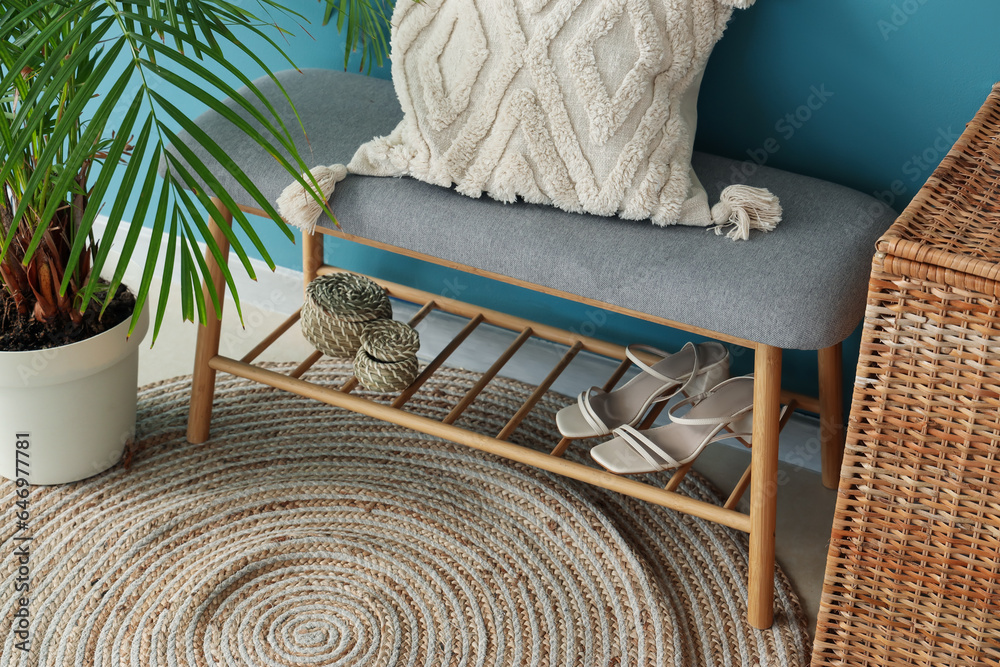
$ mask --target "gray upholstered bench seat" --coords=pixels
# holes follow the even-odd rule
[[[781,199],[785,218],[773,234],[753,233],[749,242],[735,242],[704,229],[679,226],[662,229],[649,223],[568,213],[549,207],[470,199],[451,191],[414,180],[350,176],[336,188],[331,207],[347,233],[655,316],[786,349],[821,349],[838,343],[849,335],[863,316],[868,275],[875,242],[895,216],[874,198],[833,183],[759,166],[746,183],[769,188]],[[391,131],[402,116],[391,82],[333,71],[282,72],[280,79],[295,102],[310,138],[297,143],[309,165],[347,163],[360,143]],[[238,136],[220,115],[209,111],[197,119],[272,201],[290,181],[286,172],[258,146]],[[742,162],[696,153],[693,165],[713,202],[723,186],[734,183]],[[293,128],[295,119],[274,85],[263,80],[258,83]],[[220,181],[240,204],[254,205],[244,190],[225,174]]]

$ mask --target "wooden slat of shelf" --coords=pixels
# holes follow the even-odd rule
[[[283,322],[241,359],[245,363],[250,363],[271,346],[277,339],[291,328],[301,317],[301,309],[299,309]]]
[[[531,336],[533,331],[529,328],[525,328],[521,333],[481,377],[477,382],[454,407],[442,422],[448,424],[453,424],[489,383]]]
[[[821,414],[819,398],[789,391],[782,390],[780,394],[780,399],[783,404],[789,404],[794,403],[798,409],[817,414]]]
[[[496,437],[499,440],[506,440],[527,416],[558,377],[572,361],[582,348],[582,343],[577,342],[566,352],[560,361],[508,422]]]
[[[317,350],[316,350],[287,375],[293,378],[299,378],[323,357],[323,353]]]
[[[736,509],[737,505],[742,498],[750,484],[751,480],[751,476],[752,466],[748,465],[746,469],[724,505],[728,509]]]
[[[407,323],[411,327],[415,327],[431,312],[437,307],[435,300],[430,300],[423,305],[418,312],[413,315]]]
[[[683,480],[694,465],[694,460],[676,469],[668,482],[665,486],[664,489],[668,491],[675,491],[679,487]]]
[[[391,405],[394,408],[401,408],[419,389],[475,329],[483,320],[482,315],[475,315],[444,349],[424,368],[411,385],[401,392]]]

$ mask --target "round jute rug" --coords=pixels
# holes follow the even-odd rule
[[[808,640],[798,602],[783,574],[776,572],[776,623],[769,631],[756,631],[745,622],[747,543],[743,534],[387,424],[220,374],[211,440],[195,447],[184,441],[189,377],[144,388],[140,395],[139,438],[129,464],[71,486],[31,489],[28,531],[16,531],[14,483],[0,484],[4,548],[0,606],[3,665],[89,666],[260,665],[582,666],[805,665]],[[514,381],[496,380],[458,423],[496,432],[532,389]],[[411,400],[414,410],[442,418],[479,376],[445,369]],[[547,450],[556,439],[552,416],[569,399],[549,394],[512,440]],[[328,362],[309,373],[314,381],[340,383],[348,377],[349,366]],[[27,597],[28,652],[18,648],[19,597]],[[28,591],[14,594],[23,571],[13,550],[27,543]],[[692,475],[683,490],[699,498],[716,498],[713,489]],[[587,453],[579,446],[570,455],[583,460]]]

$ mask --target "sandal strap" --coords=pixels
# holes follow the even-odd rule
[[[680,465],[677,461],[634,427],[624,425],[614,430],[614,434],[621,438],[656,469],[665,469],[677,467]],[[653,455],[654,453],[662,459],[658,461]]]
[[[643,372],[657,378],[666,385],[680,384],[682,386],[677,391],[683,392],[687,387],[699,374],[701,361],[697,346],[688,341],[677,354],[681,353],[686,349],[690,348],[694,359],[692,371],[679,378],[670,377],[655,370],[637,355],[635,351],[644,351],[661,357],[665,359],[673,355],[655,347],[642,344],[631,344],[626,347],[626,357]],[[669,399],[676,392],[672,392],[671,396],[661,396],[655,399],[654,402],[661,402]]]
[[[691,418],[686,416],[677,416],[673,413],[686,406],[693,406],[697,405],[726,385],[735,381],[746,381],[750,376],[738,376],[726,380],[710,390],[689,398],[680,401],[668,409],[668,415],[673,422],[689,425],[723,425],[729,423],[742,416],[753,409],[752,403],[748,406],[732,414],[713,417]]]
[[[602,390],[593,385],[591,388],[582,392],[578,396],[578,404],[584,418],[591,427],[598,433],[605,433],[610,430],[590,404],[590,396],[594,393]]]
[[[752,432],[735,432],[727,431],[723,429],[718,432],[709,442],[715,442],[732,438],[741,438],[752,439]],[[779,412],[779,420],[784,419],[789,407],[788,405],[782,405]]]
[[[752,433],[748,432],[732,432],[724,430],[721,430],[709,440],[709,444],[732,438],[752,438]]]

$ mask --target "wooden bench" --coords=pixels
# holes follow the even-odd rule
[[[656,228],[651,224],[567,213],[548,207],[468,199],[448,190],[409,179],[382,179],[350,176],[338,186],[331,206],[343,229],[324,224],[303,242],[304,281],[339,269],[326,263],[323,239],[331,235],[752,349],[755,365],[752,463],[722,508],[674,492],[688,468],[679,469],[665,489],[563,459],[568,441],[554,443],[550,454],[511,444],[507,439],[573,357],[584,350],[622,361],[604,387],[612,388],[629,368],[621,346],[399,284],[380,281],[391,296],[421,305],[413,324],[435,309],[462,316],[470,322],[406,390],[384,403],[354,395],[355,381],[341,387],[317,386],[302,378],[321,355],[313,354],[287,375],[253,364],[256,358],[299,319],[296,313],[240,360],[219,356],[220,322],[212,317],[199,332],[188,435],[193,444],[209,438],[215,374],[222,371],[616,491],[750,533],[749,621],[759,629],[771,626],[773,613],[774,542],[778,455],[779,405],[783,402],[820,415],[824,484],[836,487],[843,450],[841,343],[861,321],[874,243],[896,215],[873,198],[837,185],[760,166],[747,183],[769,188],[782,199],[785,218],[775,233],[754,235],[749,242],[734,242],[697,227]],[[309,70],[278,75],[295,102],[310,138],[299,147],[319,164],[347,162],[358,145],[395,127],[401,115],[391,83],[340,72]],[[531,335],[567,346],[565,356],[499,433],[476,433],[453,425],[456,419]],[[515,331],[516,340],[442,421],[407,413],[406,402],[476,327],[485,323]],[[241,139],[221,116],[209,111],[197,121],[269,197],[275,197],[290,182],[286,172],[256,145]],[[818,350],[819,385],[816,397],[781,391],[782,349]],[[741,162],[696,153],[694,166],[712,201],[740,172]],[[219,170],[220,182],[245,212],[260,214],[240,185]],[[272,82],[256,82],[293,126],[294,118]],[[217,198],[221,214],[211,228],[219,247],[229,250],[221,228],[232,220]],[[216,292],[222,294],[226,284],[211,255],[207,256]],[[736,510],[737,502],[750,487],[750,514]]]

